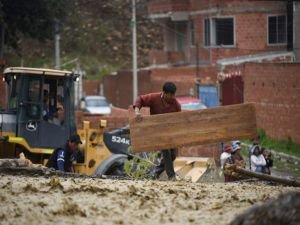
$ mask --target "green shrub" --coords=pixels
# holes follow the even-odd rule
[[[147,179],[151,178],[151,172],[154,166],[155,166],[154,162],[156,161],[158,153],[154,152],[150,152],[152,153],[145,153],[146,158],[142,158],[136,155],[133,155],[133,158],[130,160],[126,160],[124,166],[124,168],[126,175],[132,178],[137,179]]]
[[[258,133],[260,137],[260,145],[263,147],[288,154],[300,157],[300,145],[293,142],[292,138],[290,137],[289,136],[287,140],[275,140],[267,136],[266,132],[262,129],[260,129],[259,128]]]

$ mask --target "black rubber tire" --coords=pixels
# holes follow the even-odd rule
[[[98,166],[94,172],[95,177],[96,176],[107,175],[115,175],[113,174],[107,174],[107,173],[111,168],[113,166],[117,164],[121,164],[122,162],[124,165],[124,161],[128,158],[127,155],[121,154],[113,154],[113,155],[106,159]]]

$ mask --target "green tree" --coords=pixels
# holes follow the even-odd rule
[[[42,41],[53,39],[54,29],[54,24],[56,20],[63,22],[65,18],[69,3],[69,1],[65,0],[32,0],[28,1],[20,0],[0,0],[0,23],[2,27],[2,32],[4,31],[4,40],[5,45],[13,48],[17,50],[18,48],[18,42],[22,36],[26,37],[30,37],[37,40]]]

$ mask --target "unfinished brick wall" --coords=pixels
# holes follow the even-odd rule
[[[191,68],[185,67],[178,67],[176,68],[157,68],[149,70],[143,70],[139,71],[138,76],[138,94],[144,94],[152,92],[158,92],[162,90],[162,86],[166,81],[170,81],[174,82],[177,86],[177,95],[196,95],[195,84],[195,79],[196,69],[192,67]],[[132,75],[131,71],[119,71],[117,75],[113,75],[105,76],[103,80],[104,90],[104,94],[113,105],[119,107],[127,109],[129,105],[133,104],[132,91]],[[206,76],[211,76],[210,74]]]
[[[100,81],[96,80],[83,80],[83,93],[85,96],[92,95],[99,95],[100,93]]]
[[[117,90],[117,76],[113,75],[107,75],[106,77],[105,75],[102,81],[103,83],[104,95],[108,100],[110,102],[114,105],[116,106]]]
[[[285,50],[287,45],[268,45],[268,15],[286,15],[286,1],[262,1],[240,0],[231,0],[221,1],[217,0],[201,1],[197,0],[185,1],[180,1],[185,3],[177,5],[178,1],[164,0],[154,0],[149,2],[148,9],[150,15],[160,14],[165,17],[172,19],[172,13],[176,14],[177,11],[186,12],[194,23],[195,46],[191,46],[187,41],[183,44],[187,47],[183,52],[178,52],[175,54],[185,54],[177,60],[177,63],[181,63],[183,57],[186,64],[195,64],[197,59],[203,63],[208,63],[213,65],[216,60],[233,57],[271,51]],[[204,47],[204,20],[208,18],[217,18],[232,17],[234,20],[234,47]],[[176,58],[172,60],[167,57],[168,52],[161,50],[161,52],[157,51],[152,51],[150,58],[150,63],[157,64],[166,64],[165,60],[167,59],[169,63],[176,63]],[[172,49],[172,47],[165,45],[165,49]],[[168,43],[176,40],[168,38]],[[160,23],[164,23],[164,20],[157,19]],[[168,27],[167,22],[164,26]],[[167,54],[163,57],[163,53]],[[171,33],[169,36],[173,36]],[[198,51],[198,57],[196,56]],[[165,32],[168,33],[167,29]]]
[[[162,90],[162,86],[166,81],[170,81],[175,83],[177,87],[177,91],[176,94],[179,95],[185,95],[196,94],[195,91],[195,77],[196,71],[195,73],[196,68],[182,67],[178,67],[174,68],[172,67],[170,68],[155,68],[151,70],[151,72],[152,92],[158,92]]]
[[[172,11],[180,11],[187,10],[189,6],[189,2],[188,1],[176,0],[152,0],[148,5],[148,10],[153,13],[160,13]]]
[[[133,104],[132,89],[132,71],[120,71],[115,75],[108,75],[103,78],[104,94],[107,98],[114,106],[123,108],[128,110],[128,106]],[[150,70],[142,70],[138,72],[138,94],[143,94],[151,92],[152,88],[152,84],[150,80]]]
[[[225,16],[234,17],[235,31],[235,47],[233,48],[228,47],[214,48],[208,48],[203,46],[202,43],[204,43],[204,30],[203,25],[204,21],[210,14],[198,15],[195,16],[196,26],[196,30],[198,42],[201,43],[199,50],[199,59],[202,61],[207,61],[212,63],[220,59],[255,54],[266,52],[285,50],[287,46],[283,45],[268,45],[267,36],[268,38],[268,15],[278,13],[282,14],[286,13],[284,7],[281,12],[273,11],[275,12],[267,12],[245,13],[247,12],[239,13],[235,12],[222,15]]]
[[[77,128],[83,129],[83,121],[89,121],[90,123],[90,127],[94,129],[98,129],[99,128],[100,120],[107,120],[107,129],[111,130],[112,129],[120,128],[125,126],[128,125],[129,121],[129,114],[128,110],[123,109],[114,107],[112,107],[112,111],[111,115],[99,115],[91,114],[80,111],[76,111],[76,122]]]
[[[190,0],[190,9],[193,9],[204,10],[208,8],[225,7],[232,7],[230,8],[237,7],[243,7],[248,8],[254,5],[257,6],[271,6],[275,5],[274,2],[275,1],[262,1],[242,0],[225,0],[227,1],[213,0],[202,1],[196,0]],[[277,3],[277,5],[281,4],[284,8],[284,1],[280,2],[279,0]]]
[[[256,103],[257,123],[258,127],[264,129],[268,136],[278,140],[282,139],[286,140],[290,137],[295,143],[300,143],[300,72],[300,63],[276,63],[272,64],[270,63],[258,64],[253,63],[249,64],[246,64],[244,68],[244,85],[244,96],[245,102],[252,102]]]

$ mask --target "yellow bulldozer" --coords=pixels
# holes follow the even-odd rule
[[[78,173],[90,175],[124,175],[124,163],[131,155],[128,150],[130,146],[129,128],[127,127],[105,132],[106,120],[99,120],[98,129],[91,129],[88,121],[84,121],[81,129],[76,129],[76,122],[74,104],[74,85],[79,79],[79,75],[69,71],[35,68],[15,67],[5,68],[3,75],[3,82],[7,82],[8,106],[6,110],[0,111],[0,158],[17,158],[21,152],[34,163],[39,164],[45,164],[53,150],[58,147],[63,145],[71,134],[78,133],[83,141],[83,161],[74,164],[74,171]],[[205,171],[207,160],[200,159],[201,163],[195,163],[198,159],[196,158],[184,160],[179,158],[175,163],[175,169],[180,173],[185,172],[181,175],[187,174],[192,171],[192,180],[197,181]],[[136,157],[145,158],[141,152]]]

